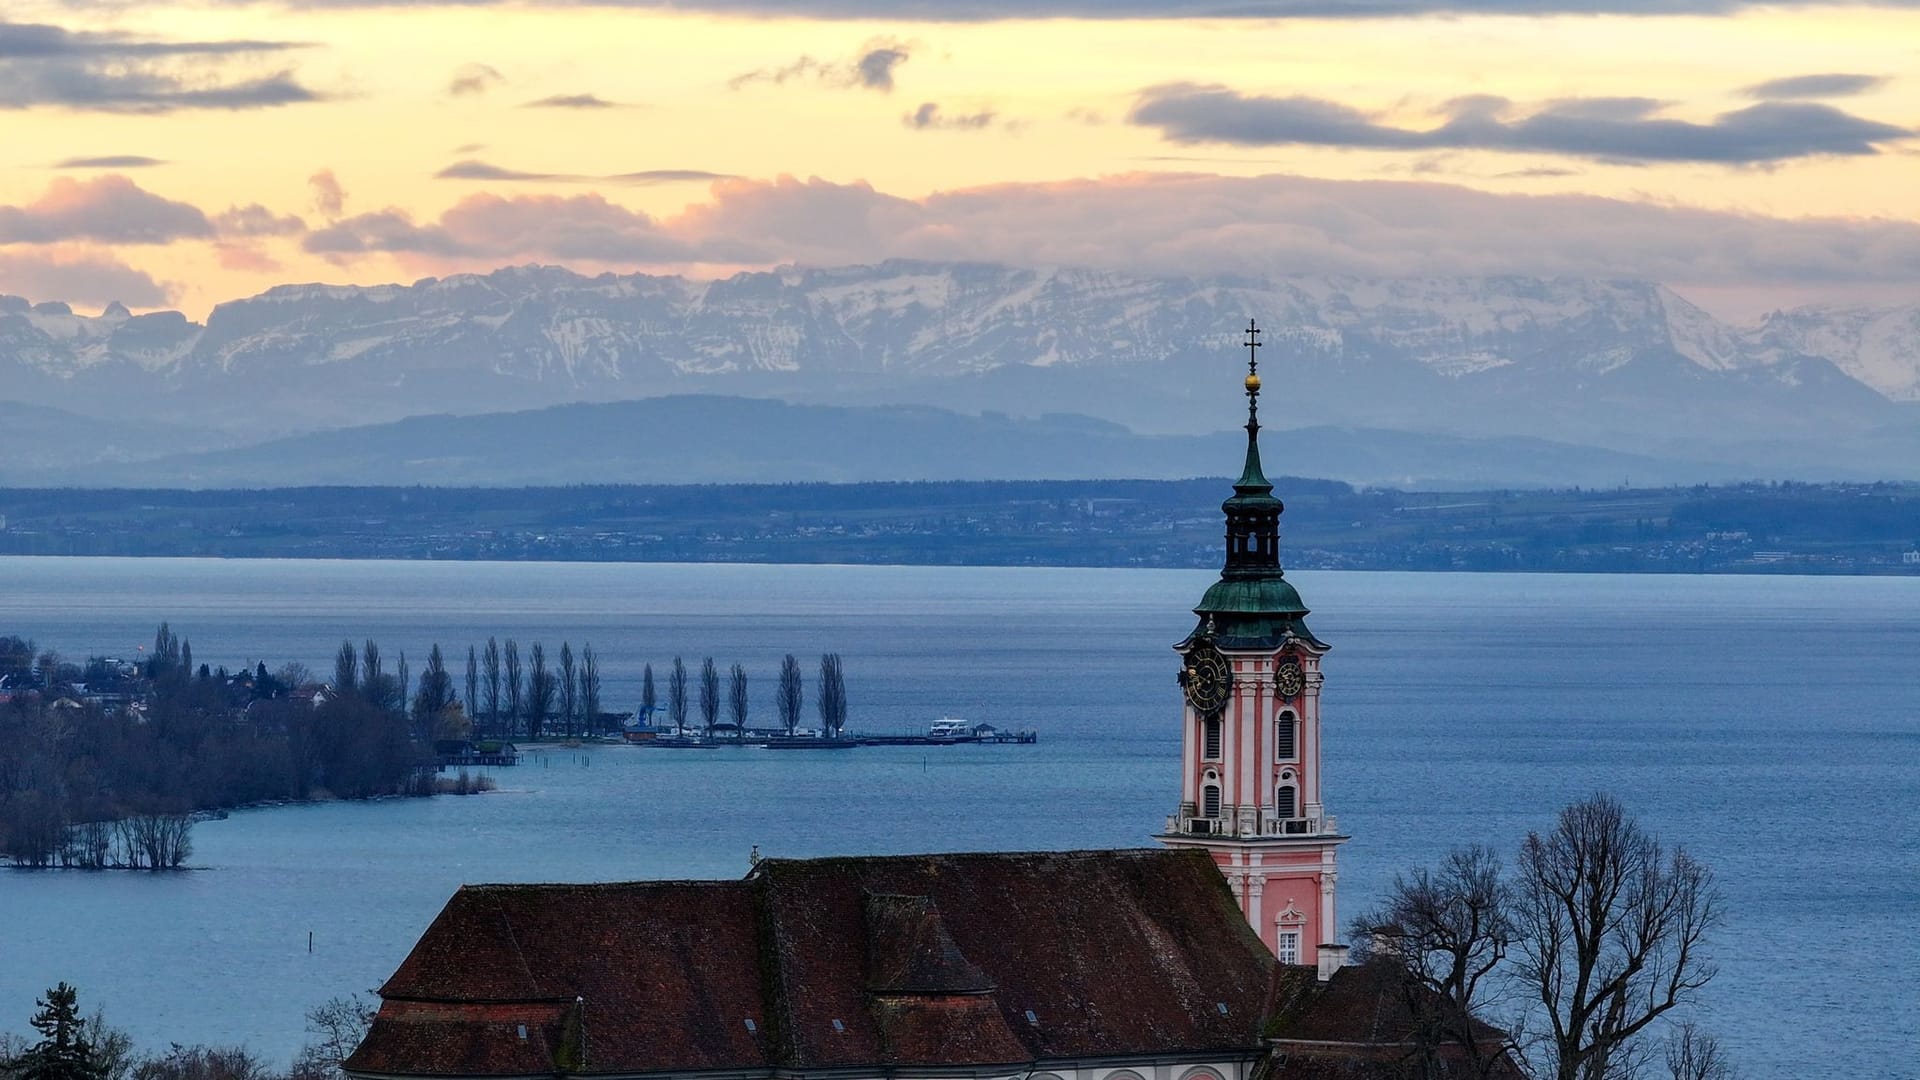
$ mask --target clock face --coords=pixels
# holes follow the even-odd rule
[[[1298,660],[1292,657],[1286,657],[1275,667],[1274,680],[1277,694],[1284,698],[1293,698],[1299,695],[1304,688],[1304,675]]]
[[[1222,710],[1227,702],[1231,690],[1232,674],[1229,662],[1210,642],[1202,641],[1188,653],[1180,679],[1188,704],[1201,715],[1211,715]]]

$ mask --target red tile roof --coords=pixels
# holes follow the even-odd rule
[[[1248,1059],[1261,1053],[1274,961],[1247,926],[1213,863],[1203,852],[1147,850],[763,861],[741,882],[465,887],[455,894],[381,992],[383,1005],[365,1041],[345,1065],[357,1075],[516,1076],[908,1065],[1006,1065],[1091,1057],[1184,1053]]]

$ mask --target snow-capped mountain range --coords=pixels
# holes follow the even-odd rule
[[[65,305],[0,296],[0,398],[104,418],[185,423],[247,440],[439,413],[488,413],[560,403],[710,392],[835,404],[936,404],[966,412],[1085,413],[1151,433],[1202,433],[1236,425],[1241,332],[1250,316],[1264,326],[1262,421],[1281,428],[1332,424],[1473,436],[1527,436],[1619,450],[1752,465],[1756,473],[1865,465],[1920,445],[1920,303],[1891,308],[1808,307],[1773,314],[1753,326],[1727,325],[1657,283],[1554,278],[1152,278],[1085,270],[894,262],[832,269],[791,268],[708,281],[638,274],[589,277],[545,266],[374,287],[290,285],[216,307],[203,326],[171,311],[137,316],[116,304],[97,316],[74,315]],[[1886,465],[1889,476],[1920,472],[1917,455]]]

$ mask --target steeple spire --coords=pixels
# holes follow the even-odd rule
[[[1262,346],[1259,340],[1260,331],[1255,320],[1250,318],[1244,343],[1248,349],[1248,372],[1244,384],[1249,410],[1246,428],[1248,435],[1248,446],[1242,475],[1235,485],[1237,495],[1263,495],[1272,493],[1272,486],[1264,476],[1260,459],[1258,440],[1259,426],[1257,412],[1261,382],[1257,368],[1257,349]]]
[[[1283,509],[1281,501],[1272,495],[1273,486],[1264,475],[1259,450],[1258,396],[1262,385],[1257,369],[1260,328],[1250,319],[1244,343],[1248,350],[1248,373],[1243,383],[1248,400],[1247,448],[1243,472],[1234,485],[1235,494],[1223,504],[1227,525],[1225,570],[1230,575],[1259,575],[1279,572],[1279,517]]]

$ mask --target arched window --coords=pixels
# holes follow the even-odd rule
[[[1221,793],[1218,784],[1207,784],[1203,790],[1203,799],[1202,812],[1204,817],[1213,818],[1219,817],[1221,810]]]
[[[1293,760],[1297,756],[1296,741],[1297,722],[1293,712],[1289,710],[1281,713],[1277,721],[1275,742],[1276,752],[1276,760],[1285,761]]]
[[[1216,717],[1211,717],[1203,721],[1204,740],[1203,745],[1203,759],[1208,760],[1220,760],[1222,752],[1222,728],[1220,719]]]
[[[1276,787],[1275,798],[1275,813],[1278,818],[1292,818],[1297,816],[1297,809],[1296,788],[1289,782]]]

